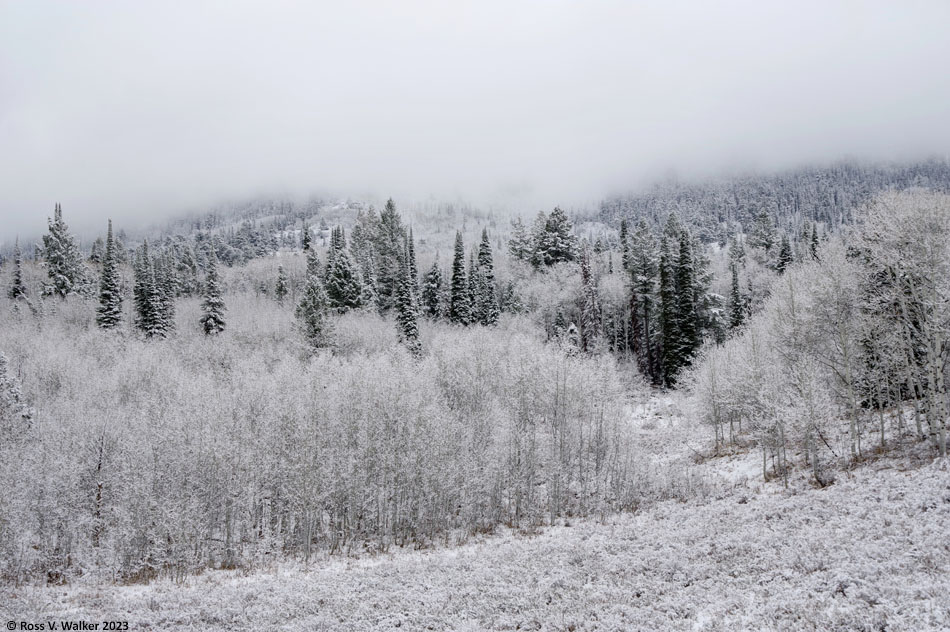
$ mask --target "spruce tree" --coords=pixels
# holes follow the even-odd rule
[[[217,260],[216,251],[212,248],[209,259],[205,286],[204,299],[202,303],[202,315],[199,321],[205,334],[211,336],[221,334],[227,326],[223,316],[226,310],[222,295],[217,269]]]
[[[659,267],[659,290],[660,306],[659,323],[661,331],[662,349],[662,382],[667,385],[672,385],[680,365],[679,354],[681,350],[678,311],[678,300],[676,284],[676,267],[671,242],[675,238],[665,234],[662,239]]]
[[[304,252],[312,252],[312,234],[309,225],[305,223],[303,227],[301,242],[301,247]]]
[[[134,271],[133,299],[135,311],[134,325],[148,337],[152,337],[162,330],[159,321],[159,303],[155,280],[153,261],[149,251],[147,238],[136,251]]]
[[[49,233],[43,236],[43,252],[47,265],[49,281],[44,290],[44,295],[56,295],[63,298],[70,294],[81,292],[85,289],[85,276],[81,253],[75,241],[63,219],[61,206],[57,203],[54,210],[54,218],[49,220]]]
[[[96,320],[98,326],[104,329],[110,329],[119,325],[121,321],[122,309],[122,297],[119,285],[118,261],[113,233],[111,218],[108,222],[108,227],[102,263],[103,268],[100,280],[99,295],[99,303]]]
[[[408,273],[412,287],[413,295],[418,304],[420,296],[420,291],[418,279],[418,271],[416,261],[412,228],[410,227],[407,240],[406,257],[408,265]]]
[[[27,290],[23,280],[22,267],[22,254],[17,240],[15,241],[13,283],[8,291],[8,297],[13,300],[26,299],[27,295]]]
[[[473,324],[481,322],[482,315],[481,310],[484,306],[482,291],[484,287],[484,280],[478,267],[473,248],[470,252],[467,273],[468,302],[470,307],[470,317],[467,324]]]
[[[441,269],[438,262],[437,256],[432,266],[425,276],[423,282],[421,301],[423,313],[430,318],[437,319],[441,314],[441,302],[443,287],[443,277]]]
[[[654,343],[655,329],[653,325],[656,315],[654,309],[658,270],[658,263],[655,240],[645,220],[641,220],[632,239],[630,266],[631,345],[637,358],[639,368],[642,373],[651,377],[654,383],[660,383],[662,375],[657,364],[656,346]]]
[[[282,265],[278,265],[277,276],[275,287],[275,298],[278,304],[282,305],[289,291],[287,275]]]
[[[479,291],[480,304],[478,308],[479,318],[482,325],[489,326],[496,324],[499,317],[499,305],[495,282],[492,250],[487,229],[483,229],[480,246],[478,252],[478,267],[480,275],[479,282],[480,286]]]
[[[90,254],[89,261],[95,263],[102,263],[104,254],[104,243],[101,236],[95,239],[92,246]]]
[[[375,236],[375,248],[377,255],[377,290],[381,309],[385,311],[393,307],[401,267],[406,255],[405,241],[407,237],[405,228],[393,200],[389,199],[380,215],[378,229]]]
[[[791,249],[790,243],[787,237],[783,235],[780,248],[776,262],[776,270],[780,275],[784,273],[787,268],[793,261],[793,255]]]
[[[408,262],[402,265],[399,285],[395,299],[396,320],[399,339],[415,355],[419,354],[418,332],[416,299],[413,295],[411,274],[409,269]]]
[[[332,324],[329,318],[329,310],[328,299],[319,275],[315,274],[308,274],[302,297],[297,306],[295,313],[304,336],[311,348],[315,350],[330,347],[332,339]]]
[[[678,342],[679,348],[676,353],[677,370],[688,364],[699,344],[699,320],[696,307],[695,280],[696,276],[690,235],[687,230],[683,228],[679,243],[679,254],[676,265],[676,282],[677,304],[676,313],[679,337]]]
[[[624,271],[629,271],[631,267],[630,251],[630,247],[628,229],[628,225],[626,219],[621,219],[620,226],[619,237],[622,256],[621,265]]]
[[[166,250],[161,257],[156,259],[156,286],[158,297],[158,313],[163,337],[175,329],[175,303],[179,290],[179,285],[171,255]]]
[[[521,261],[526,261],[530,260],[532,250],[531,239],[521,219],[517,217],[512,223],[512,235],[508,243],[508,253],[514,258]]]
[[[730,266],[731,272],[730,311],[730,328],[735,329],[743,324],[745,317],[745,302],[740,290],[739,283],[738,268],[735,263]]]
[[[817,222],[815,222],[812,227],[812,231],[809,246],[809,251],[811,256],[814,261],[819,261],[819,240],[817,226]]]
[[[357,268],[346,248],[345,234],[342,227],[338,227],[332,232],[325,275],[325,288],[329,306],[341,313],[360,307],[362,295],[362,289]]]
[[[582,303],[580,339],[581,351],[588,352],[593,351],[600,334],[600,307],[596,280],[592,274],[590,262],[590,251],[585,243],[581,255],[582,291],[583,292]]]
[[[461,233],[457,231],[455,243],[451,283],[450,305],[449,318],[451,322],[459,324],[466,325],[471,322],[471,307],[468,283],[465,267],[464,243]]]
[[[534,250],[532,261],[537,267],[554,265],[558,263],[574,261],[577,253],[577,241],[573,233],[573,227],[567,215],[557,206],[549,216],[545,217],[542,225],[541,220],[544,216],[540,215],[536,224]]]

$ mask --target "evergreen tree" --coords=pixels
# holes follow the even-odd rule
[[[205,287],[204,299],[202,305],[203,314],[199,321],[206,335],[217,335],[225,330],[226,324],[224,317],[225,307],[217,271],[217,262],[216,251],[212,248],[209,259]]]
[[[676,265],[676,284],[677,302],[676,315],[678,322],[679,337],[678,342],[679,347],[676,351],[676,371],[688,364],[699,344],[699,320],[697,312],[695,285],[696,278],[691,240],[689,233],[685,228],[681,233],[679,247],[679,255]]]
[[[563,262],[575,261],[577,249],[577,242],[571,222],[560,208],[556,207],[548,217],[544,220],[543,227],[537,224],[532,262],[537,266],[548,266]]]
[[[438,256],[432,266],[425,276],[423,283],[421,300],[422,304],[423,313],[430,318],[435,319],[441,315],[441,303],[443,288],[443,275],[438,262]]]
[[[328,253],[328,259],[325,274],[325,289],[330,307],[342,313],[350,309],[358,308],[361,304],[362,290],[358,271],[346,247],[345,235],[342,227],[338,227],[331,233],[331,243]]]
[[[90,254],[89,261],[95,263],[102,263],[103,257],[104,243],[101,237],[97,237],[93,243]]]
[[[481,322],[481,310],[484,306],[484,302],[482,296],[482,290],[484,286],[483,278],[477,264],[475,257],[474,249],[470,252],[467,273],[467,280],[468,302],[470,309],[470,317],[467,324],[473,324]]]
[[[332,340],[332,324],[329,318],[329,310],[328,299],[318,274],[308,274],[302,297],[295,312],[302,331],[307,341],[314,350],[330,347]]]
[[[451,283],[450,305],[449,318],[451,322],[466,325],[471,322],[471,307],[468,283],[465,268],[464,244],[461,232],[456,233]]]
[[[395,305],[397,328],[400,341],[407,346],[414,355],[418,355],[420,351],[418,340],[418,332],[416,299],[413,295],[411,275],[407,261],[402,266],[399,286],[396,296]]]
[[[787,237],[783,235],[780,248],[776,262],[776,270],[780,275],[784,273],[788,266],[792,263],[793,259],[790,243]]]
[[[23,280],[22,267],[22,254],[17,240],[15,241],[14,260],[14,265],[13,282],[8,291],[8,297],[13,300],[25,299],[27,296],[27,290]]]
[[[817,226],[817,222],[813,224],[812,229],[811,237],[809,245],[809,250],[811,257],[814,261],[819,261],[819,240]]]
[[[480,285],[478,293],[480,302],[478,310],[480,323],[486,326],[497,324],[500,311],[495,281],[492,251],[487,229],[483,229],[481,241],[478,252],[478,268],[480,275],[478,280]]]
[[[96,322],[102,329],[112,329],[120,324],[122,312],[122,297],[119,283],[118,264],[111,219],[108,222],[107,238],[105,244],[103,259],[103,268],[100,280],[99,295],[99,306],[97,310]]]
[[[152,337],[160,330],[158,309],[157,292],[155,285],[154,268],[147,238],[136,252],[135,256],[134,275],[133,298],[135,312],[134,325],[148,337]]]
[[[661,250],[659,266],[659,287],[660,309],[659,320],[662,344],[661,351],[663,384],[672,385],[675,379],[675,375],[680,367],[679,354],[681,350],[678,311],[678,300],[676,284],[676,265],[675,256],[671,250],[674,243],[678,246],[679,240],[675,237],[665,233],[661,242]]]
[[[655,331],[653,324],[655,317],[654,311],[658,266],[656,245],[653,235],[645,221],[641,219],[632,240],[630,267],[630,278],[631,346],[637,358],[639,370],[644,374],[651,377],[654,383],[661,381],[661,371],[657,364],[657,349],[654,343]]]
[[[377,292],[379,296],[379,304],[383,312],[393,307],[402,264],[406,255],[405,243],[407,235],[400,216],[392,199],[389,199],[380,215],[379,224],[375,237],[375,248],[377,255]]]
[[[628,229],[628,225],[626,219],[621,219],[620,226],[619,236],[622,259],[621,264],[624,271],[629,271],[631,267],[630,252],[630,247]]]
[[[57,203],[54,210],[54,218],[49,221],[49,233],[43,236],[43,251],[47,266],[49,281],[44,290],[44,295],[56,295],[63,298],[70,294],[85,291],[85,277],[81,254],[73,236],[69,232],[68,228],[63,220],[61,206]]]
[[[311,252],[313,248],[312,247],[312,234],[309,225],[305,223],[303,227],[301,243],[302,249],[305,252]]]
[[[593,276],[591,269],[589,248],[584,244],[581,255],[581,266],[583,299],[581,316],[580,345],[582,351],[587,352],[593,351],[600,333],[600,307],[596,280]]]
[[[739,285],[738,269],[736,264],[730,266],[731,272],[730,311],[730,328],[735,329],[743,324],[745,317],[745,301],[741,293]]]
[[[775,226],[771,217],[766,210],[762,209],[755,217],[753,225],[749,233],[748,241],[750,246],[763,249],[766,253],[770,253],[776,242],[775,231]]]
[[[178,283],[172,259],[166,251],[156,262],[156,286],[158,297],[158,315],[163,337],[175,328],[175,300],[178,294]]]
[[[531,259],[532,247],[531,239],[521,219],[517,217],[512,223],[512,235],[508,243],[508,253],[514,258],[521,261],[527,261]]]
[[[730,265],[745,266],[745,259],[746,255],[742,240],[738,234],[734,234],[730,236],[729,243],[729,255]]]
[[[420,297],[420,291],[418,279],[419,278],[415,254],[413,233],[410,226],[408,234],[406,258],[408,263],[408,272],[414,297],[417,303]],[[417,309],[418,312],[418,304]]]
[[[282,265],[278,265],[277,275],[277,279],[275,287],[275,297],[278,303],[282,305],[289,291],[287,275]]]

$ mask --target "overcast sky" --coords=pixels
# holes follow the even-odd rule
[[[519,204],[583,204],[673,170],[683,175],[750,167],[769,169],[851,156],[890,160],[950,152],[950,2],[775,2],[495,1],[173,2],[60,2],[0,0],[0,243],[17,233],[38,234],[58,200],[70,225],[85,231],[112,216],[119,222],[152,221],[222,199],[260,193],[326,191],[420,199],[429,196],[485,200],[507,195]]]

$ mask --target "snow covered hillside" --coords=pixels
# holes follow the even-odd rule
[[[330,559],[305,568],[278,566],[268,572],[212,571],[177,584],[164,580],[145,586],[4,588],[0,600],[4,620],[103,619],[129,621],[130,629],[331,630],[942,630],[950,628],[950,463],[942,459],[916,469],[901,459],[880,460],[841,477],[828,489],[801,489],[789,494],[739,489],[705,501],[660,503],[639,513],[610,517],[606,522],[584,521],[548,528],[533,536],[508,533],[452,549],[393,553],[362,559]]]

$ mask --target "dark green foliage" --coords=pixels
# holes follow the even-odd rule
[[[392,198],[386,204],[380,216],[374,242],[377,260],[376,272],[377,276],[377,290],[380,308],[385,311],[393,307],[401,266],[406,256],[406,247],[407,233]]]
[[[120,325],[122,313],[122,296],[119,284],[118,261],[113,233],[111,218],[108,222],[107,238],[102,259],[103,267],[100,279],[99,296],[99,305],[96,318],[97,325],[104,329],[110,329]]]
[[[530,261],[532,253],[532,241],[521,219],[517,217],[512,223],[512,235],[508,243],[508,249],[509,255],[518,260],[523,261]]]
[[[423,282],[421,301],[421,305],[423,313],[430,318],[436,319],[442,315],[443,275],[437,259],[437,257],[432,266],[425,276]]]
[[[315,350],[329,347],[332,342],[332,322],[330,321],[328,299],[319,275],[309,273],[301,299],[297,306],[295,313],[304,336],[311,348]]]
[[[277,302],[282,305],[289,291],[288,279],[285,271],[282,265],[278,265],[277,276],[274,295]]]
[[[461,232],[457,232],[456,236],[452,272],[451,285],[449,318],[451,322],[464,325],[470,324],[472,317],[472,308],[470,298],[468,281],[465,268],[465,261],[464,244]]]
[[[590,352],[594,350],[600,334],[601,319],[600,304],[596,280],[592,274],[590,262],[590,249],[585,245],[581,254],[581,266],[583,299],[581,315],[580,340],[581,351]]]
[[[342,313],[360,307],[362,298],[362,290],[359,272],[346,248],[345,232],[341,226],[332,231],[327,264],[325,272],[325,287],[330,307]]]
[[[542,212],[536,220],[533,238],[531,262],[537,267],[548,266],[563,262],[575,261],[577,250],[577,242],[571,222],[560,208],[556,207],[549,216],[545,216]]]
[[[782,236],[781,245],[777,258],[775,267],[777,272],[781,275],[794,260],[790,243],[787,236]]]
[[[213,248],[208,263],[204,297],[202,305],[203,314],[199,320],[206,335],[218,335],[225,330],[226,324],[224,317],[225,307],[217,271],[217,259]]]
[[[135,281],[133,291],[135,314],[134,322],[137,328],[144,333],[147,338],[166,337],[170,328],[162,289],[156,276],[155,258],[150,254],[148,243],[146,239],[136,253],[135,270]]]
[[[624,271],[629,271],[631,267],[631,262],[630,243],[628,229],[628,224],[626,219],[622,219],[620,223],[619,237],[622,256],[621,264]]]
[[[22,269],[22,255],[17,239],[15,243],[13,282],[7,293],[9,298],[13,300],[26,299],[27,295],[27,290],[23,280]]]
[[[64,298],[69,294],[85,292],[86,286],[85,274],[81,254],[73,236],[69,232],[68,228],[63,220],[61,207],[57,202],[54,212],[54,218],[49,221],[49,229],[48,234],[43,236],[43,253],[47,266],[49,282],[44,289],[44,295],[54,295]]]
[[[418,332],[416,300],[413,294],[411,277],[408,264],[402,266],[399,285],[395,299],[396,322],[400,341],[407,346],[413,354],[418,354],[420,350],[418,340]]]
[[[731,271],[730,311],[730,327],[734,329],[742,325],[745,319],[745,301],[740,290],[737,264],[730,265]]]

